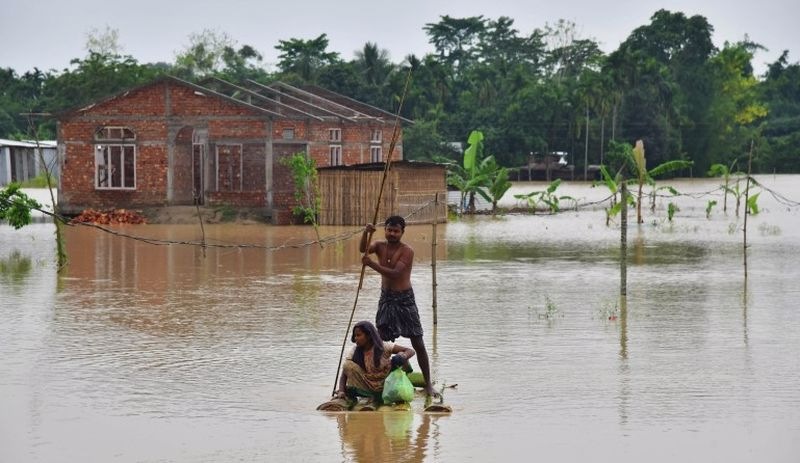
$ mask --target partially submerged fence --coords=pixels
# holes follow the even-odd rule
[[[378,215],[383,218],[389,215],[411,216],[410,223],[421,223],[446,222],[447,215],[446,194],[446,171],[444,166],[438,164],[401,161],[392,164],[385,184]],[[319,170],[319,180],[321,200],[321,207],[319,221],[320,225],[362,225],[371,221],[374,213],[383,174],[383,163],[362,166],[324,168]]]

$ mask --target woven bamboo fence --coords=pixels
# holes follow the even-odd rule
[[[378,215],[379,221],[390,215],[399,215],[407,218],[407,223],[422,223],[445,222],[447,217],[446,204],[446,184],[444,167],[435,164],[415,165],[408,163],[394,163],[388,173]],[[383,169],[341,168],[337,169],[321,169],[319,173],[321,208],[319,221],[321,225],[362,225],[372,221],[383,175]],[[439,199],[436,205],[437,194]]]

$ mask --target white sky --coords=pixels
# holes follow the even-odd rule
[[[123,53],[131,55],[142,63],[174,60],[175,54],[185,48],[190,34],[210,29],[226,33],[240,45],[250,44],[264,55],[264,63],[276,64],[278,41],[293,38],[310,39],[326,32],[330,40],[328,50],[338,52],[346,61],[369,40],[388,50],[392,61],[397,63],[410,53],[420,56],[433,50],[423,29],[424,24],[438,22],[442,14],[459,18],[478,15],[493,19],[503,16],[511,17],[520,33],[525,34],[561,19],[576,22],[582,38],[594,38],[605,52],[614,51],[635,27],[647,24],[653,13],[660,8],[705,16],[714,28],[714,44],[721,47],[724,41],[739,41],[748,33],[750,39],[767,47],[770,51],[758,53],[753,63],[757,73],[763,72],[766,64],[775,61],[784,49],[790,49],[789,62],[800,62],[800,0],[615,0],[602,2],[597,0],[465,0],[447,2],[438,0],[338,0],[275,1],[271,0],[234,0],[207,2],[200,0],[138,0],[134,1],[90,0],[0,0],[0,67],[10,67],[21,74],[36,67],[43,70],[67,68],[71,59],[86,57],[86,34],[94,29],[102,31],[108,27],[118,30]]]

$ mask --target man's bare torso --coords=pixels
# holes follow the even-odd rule
[[[393,291],[403,291],[411,288],[411,282],[410,278],[413,261],[414,252],[412,248],[404,243],[390,243],[386,241],[375,242],[375,252],[378,258],[379,265],[392,269],[400,270],[399,274],[395,276],[382,275],[382,288]]]

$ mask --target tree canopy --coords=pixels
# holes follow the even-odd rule
[[[596,40],[581,36],[575,24],[563,20],[521,33],[511,17],[454,17],[445,15],[423,27],[434,50],[422,56],[408,55],[395,63],[377,41],[367,41],[348,61],[332,50],[325,32],[311,39],[288,38],[273,46],[280,53],[274,69],[262,61],[262,53],[253,45],[236,43],[228,34],[206,30],[193,35],[171,63],[141,63],[123,52],[116,31],[108,29],[88,35],[86,55],[60,71],[31,70],[20,75],[13,69],[0,69],[0,137],[31,138],[26,113],[55,112],[76,107],[149,81],[164,72],[195,82],[213,75],[237,83],[249,79],[264,83],[280,79],[293,84],[315,84],[393,112],[398,107],[409,71],[412,78],[404,100],[402,115],[417,122],[405,130],[404,151],[408,158],[434,159],[442,155],[456,161],[462,151],[451,147],[477,129],[485,135],[486,147],[499,165],[514,168],[527,162],[531,154],[559,151],[569,153],[568,161],[581,173],[585,164],[603,164],[612,142],[644,141],[653,164],[679,160],[694,162],[693,175],[703,175],[713,163],[727,165],[747,155],[751,141],[755,144],[754,168],[763,172],[800,172],[800,64],[791,61],[788,49],[760,77],[753,74],[752,59],[760,45],[747,38],[738,43],[713,44],[713,25],[705,17],[658,9],[647,23],[634,28],[616,50],[604,54]],[[38,124],[39,138],[54,137],[55,124],[51,120]]]

